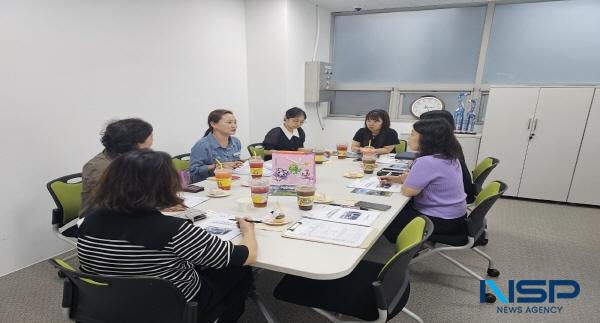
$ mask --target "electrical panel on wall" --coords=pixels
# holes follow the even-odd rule
[[[313,61],[305,63],[305,103],[315,103],[332,101],[333,93],[333,68],[331,64],[324,62]]]

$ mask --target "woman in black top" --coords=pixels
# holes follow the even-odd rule
[[[266,135],[263,141],[263,145],[265,149],[265,155],[267,156],[271,155],[274,151],[284,150],[291,151],[303,150],[310,151],[310,149],[304,149],[305,133],[301,127],[306,119],[306,114],[301,108],[294,107],[286,111],[283,124],[282,126],[271,129]]]
[[[216,317],[206,317],[206,313],[214,313],[216,308],[223,309],[218,322],[235,322],[243,314],[245,301],[253,281],[250,267],[245,266],[255,262],[257,250],[253,224],[240,218],[236,219],[242,233],[242,242],[238,245],[223,240],[183,219],[164,215],[158,210],[183,202],[177,195],[180,184],[170,156],[165,153],[142,149],[123,154],[116,158],[104,172],[92,196],[92,208],[85,213],[85,217],[78,230],[77,247],[81,270],[92,274],[118,276],[151,276],[169,280],[180,290],[187,301],[197,301],[200,319],[214,321]]]
[[[467,167],[462,149],[463,148],[459,145],[460,150],[458,159],[460,163],[462,171],[464,190],[467,196],[465,201],[469,204],[475,202],[475,189],[472,181],[471,174]],[[450,124],[452,130],[455,131],[455,124],[454,119],[451,113],[445,110],[433,110],[421,114],[420,118],[421,120],[432,119],[442,119],[446,121]]]
[[[365,126],[357,131],[353,138],[351,150],[355,152],[360,153],[367,149],[372,150],[377,154],[386,154],[392,152],[394,149],[396,144],[399,144],[398,134],[394,129],[390,128],[390,118],[386,110],[376,109],[370,111],[365,118]],[[373,148],[364,148],[369,146]]]

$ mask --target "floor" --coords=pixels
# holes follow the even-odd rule
[[[563,279],[577,280],[581,288],[579,297],[569,300],[558,300],[554,303],[504,304],[498,302],[492,305],[479,303],[479,282],[437,255],[411,266],[411,294],[407,307],[422,317],[425,322],[584,322],[600,322],[600,308],[597,304],[600,296],[600,208],[595,208],[509,199],[500,199],[490,212],[488,222],[490,243],[483,250],[493,257],[501,274],[496,283],[502,291],[506,291],[507,280],[536,279],[544,280]],[[68,322],[62,315],[60,307],[62,284],[55,271],[47,262],[42,262],[0,278],[0,322]],[[323,318],[309,309],[275,300],[270,294],[282,275],[274,272],[263,272],[258,279],[256,285],[264,300],[280,322],[328,322]],[[487,263],[472,252],[461,251],[450,254],[477,272],[484,274]],[[393,251],[393,247],[381,239],[367,256],[369,260],[385,261]],[[255,305],[250,300],[241,322],[265,322]],[[528,310],[548,309],[551,305],[561,309],[561,313],[524,313]],[[407,316],[401,313],[389,322],[412,322]],[[522,313],[499,313],[515,306],[521,306]]]

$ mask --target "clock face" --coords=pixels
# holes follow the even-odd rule
[[[438,98],[434,96],[425,96],[420,98],[419,98],[412,103],[411,108],[411,112],[415,117],[419,118],[421,114],[429,111],[438,110],[443,110],[444,105],[442,101]]]

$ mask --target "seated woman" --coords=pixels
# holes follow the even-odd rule
[[[235,322],[244,311],[245,300],[252,283],[251,267],[243,267],[256,261],[257,248],[253,224],[238,217],[237,221],[242,233],[242,244],[238,245],[222,240],[185,220],[162,214],[157,210],[182,203],[177,194],[180,184],[169,154],[144,149],[130,152],[117,157],[106,170],[92,196],[94,207],[87,212],[78,230],[78,240],[77,247],[81,270],[91,274],[118,276],[149,276],[167,279],[180,289],[186,300],[198,302],[200,318],[217,307],[225,306],[225,313],[220,317],[219,322]]]
[[[353,138],[351,149],[353,152],[362,153],[366,150],[372,151],[377,154],[386,154],[392,152],[399,141],[397,132],[394,129],[390,128],[390,118],[386,110],[376,109],[370,111],[365,118],[365,126],[357,131]]]
[[[240,159],[241,142],[238,138],[234,137],[237,127],[236,119],[231,111],[222,109],[218,109],[211,112],[208,117],[208,129],[202,138],[191,148],[190,165],[189,169],[192,182],[198,182],[214,175],[214,171],[219,161],[224,167],[234,169],[244,164]]]
[[[460,153],[459,160],[461,167],[463,179],[464,190],[466,194],[466,200],[468,204],[475,202],[475,190],[471,176],[471,173],[468,168],[466,164],[462,148],[459,143],[460,150],[459,155]],[[454,119],[452,115],[449,111],[445,110],[433,110],[421,114],[420,119],[423,120],[439,118],[447,121],[451,126],[453,132],[455,129],[455,124]]]
[[[82,176],[82,208],[80,214],[83,214],[89,207],[89,201],[91,193],[97,184],[97,182],[103,172],[113,160],[121,154],[128,152],[135,149],[141,149],[150,148],[153,143],[153,129],[150,124],[140,119],[134,118],[113,121],[107,125],[102,135],[101,142],[105,149],[83,165]]]
[[[460,145],[453,133],[451,125],[443,119],[418,120],[414,125],[408,142],[411,149],[418,152],[418,156],[415,160],[409,173],[398,176],[380,176],[381,183],[402,183],[402,194],[413,198],[396,217],[384,233],[385,237],[391,242],[395,241],[401,230],[414,218],[418,215],[428,216],[434,224],[434,232],[438,234],[452,234],[464,232],[465,228],[466,204],[460,163],[458,159],[460,155]]]
[[[304,149],[305,133],[301,127],[306,119],[306,114],[301,108],[294,107],[286,111],[282,126],[271,129],[266,135],[262,144],[265,149],[265,159],[270,159],[270,155],[275,151],[283,150],[290,151],[305,150],[309,151],[309,149]]]

